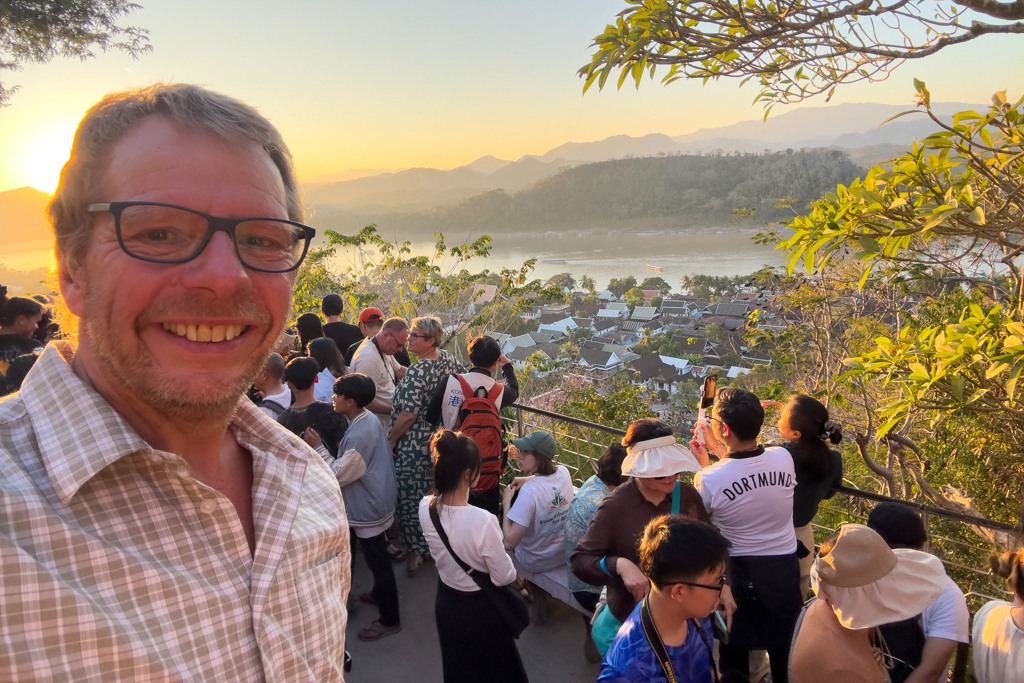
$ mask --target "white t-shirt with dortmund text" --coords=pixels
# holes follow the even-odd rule
[[[547,476],[536,476],[523,485],[513,506],[507,515],[510,520],[526,527],[526,533],[515,550],[516,559],[526,568],[536,572],[544,572],[563,566],[565,562],[563,550],[564,538],[564,524],[574,492],[570,473],[565,466],[558,466],[555,473]]]
[[[789,554],[796,551],[797,544],[793,520],[793,498],[796,481],[792,456],[784,447],[772,446],[764,449],[763,454],[737,458],[727,457],[695,474],[693,484],[700,493],[714,524],[731,543],[730,554],[734,556],[768,556]]]

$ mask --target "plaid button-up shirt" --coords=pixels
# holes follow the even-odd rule
[[[347,521],[338,484],[321,458],[247,401],[242,401],[230,427],[237,441],[253,455],[252,511],[257,542],[252,556],[241,524],[228,497],[190,477],[188,464],[178,455],[152,449],[91,386],[77,377],[53,346],[45,350],[19,393],[0,402],[0,680],[262,681],[341,681],[350,569]]]

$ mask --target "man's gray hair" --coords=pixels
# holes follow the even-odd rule
[[[432,316],[416,317],[412,321],[411,328],[417,331],[424,337],[433,340],[435,349],[440,346],[444,333],[443,325],[439,318]]]
[[[398,334],[409,329],[408,323],[403,319],[399,317],[393,317],[384,321],[382,327],[382,331],[388,331],[394,334]]]
[[[88,247],[93,217],[86,210],[87,204],[107,200],[115,201],[122,198],[99,196],[111,148],[143,119],[151,115],[164,115],[187,130],[214,133],[233,143],[241,145],[256,144],[266,151],[281,174],[289,219],[302,223],[304,214],[290,152],[276,128],[254,108],[238,100],[195,85],[159,83],[151,86],[107,95],[88,111],[76,131],[70,158],[62,170],[59,185],[47,210],[54,229],[57,249],[73,268],[81,261]]]

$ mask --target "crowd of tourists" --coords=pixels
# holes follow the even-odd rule
[[[927,548],[927,530],[914,510],[897,502],[878,505],[863,524],[847,524],[817,545],[810,523],[842,477],[841,428],[815,398],[797,395],[780,405],[738,388],[721,388],[691,436],[653,418],[638,419],[592,463],[593,475],[576,487],[554,435],[538,429],[512,438],[502,428],[501,411],[519,398],[517,374],[493,337],[469,339],[467,368],[445,349],[446,331],[436,317],[387,318],[378,307],[363,308],[346,323],[342,297],[332,294],[287,327],[293,283],[316,231],[306,225],[289,151],[275,127],[249,105],[195,85],[160,84],[105,96],[84,117],[48,212],[55,234],[59,292],[77,327],[74,348],[60,340],[46,300],[0,294],[0,441],[0,681],[93,680],[342,681],[351,664],[344,648],[347,620],[361,604],[377,610],[356,636],[376,642],[402,631],[396,562],[412,577],[432,562],[438,577],[434,616],[445,683],[520,682],[528,678],[516,641],[525,628],[543,628],[553,609],[576,609],[586,626],[581,658],[600,663],[599,682],[943,682],[955,649],[973,638],[974,675],[980,683],[1024,682],[1024,554],[1015,551],[992,559],[992,571],[1006,579],[1014,600],[989,602],[970,623],[965,597]],[[358,552],[374,579],[370,592],[349,595]],[[767,409],[778,410],[779,443],[759,443]]]

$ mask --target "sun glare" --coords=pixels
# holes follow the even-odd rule
[[[24,184],[49,193],[53,192],[58,184],[60,172],[69,157],[75,129],[75,123],[61,123],[39,128],[25,137],[19,155],[20,175],[24,180]]]

